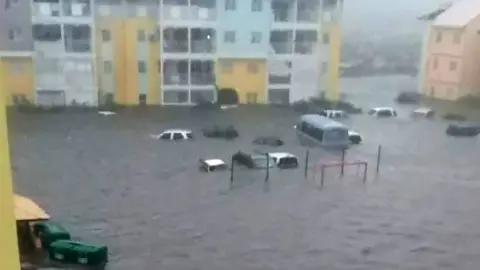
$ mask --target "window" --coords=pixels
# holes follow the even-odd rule
[[[138,61],[138,72],[141,73],[146,73],[146,63],[143,61]]]
[[[145,30],[138,30],[137,33],[137,40],[143,42],[141,41],[146,41],[146,34]]]
[[[438,60],[436,57],[433,62],[433,69],[437,69],[438,67]]]
[[[146,105],[147,95],[145,94],[139,94],[138,96],[139,104],[142,105]]]
[[[258,12],[262,11],[263,5],[263,0],[252,0],[252,4],[251,9],[253,12]]]
[[[184,137],[182,133],[173,133],[173,140],[180,140],[184,139]]]
[[[436,42],[439,43],[442,41],[442,33],[441,32],[437,32],[436,38]]]
[[[262,33],[260,32],[252,32],[251,35],[251,42],[252,44],[256,44],[261,42]]]
[[[147,13],[147,8],[144,6],[137,6],[136,9],[136,15],[140,17],[146,17],[148,12]]]
[[[9,39],[13,41],[16,41],[20,39],[21,33],[21,29],[17,27],[14,28],[10,29],[9,28],[8,36],[9,34]]]
[[[102,28],[101,33],[102,40],[103,42],[107,42],[111,41],[111,35],[109,30],[103,29]]]
[[[450,70],[453,71],[457,70],[458,65],[456,61],[451,61],[450,64]]]
[[[252,63],[248,63],[247,68],[249,73],[258,73],[258,64],[254,62],[250,62]]]
[[[232,11],[236,9],[236,0],[225,0],[225,10],[229,11],[230,10]]]
[[[107,74],[113,73],[112,72],[112,65],[111,61],[104,61],[103,64],[103,72]]]
[[[171,137],[171,133],[165,133],[161,135],[160,138],[160,139],[169,140]]]
[[[52,42],[61,40],[62,35],[61,34],[61,26],[58,24],[33,24],[32,29],[34,40],[39,41],[48,42]]]
[[[329,34],[323,34],[322,37],[323,44],[329,44]]]
[[[222,73],[232,73],[233,69],[233,63],[230,61],[222,61],[221,64],[221,69]]]
[[[462,33],[460,32],[458,32],[454,34],[454,36],[453,40],[455,44],[457,44],[461,43],[461,41]]]
[[[99,5],[98,7],[98,11],[100,16],[109,16],[111,12],[110,11],[110,6],[106,5]]]
[[[234,43],[236,39],[235,31],[225,31],[224,34],[224,42],[227,43]]]

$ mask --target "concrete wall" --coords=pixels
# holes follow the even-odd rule
[[[21,0],[14,4],[12,3],[7,7],[7,2],[13,2],[9,0],[0,0],[0,51],[27,51],[31,52],[33,48],[32,30],[31,23],[31,6],[29,0]],[[19,40],[10,40],[9,35],[9,31],[17,27],[19,31]]]

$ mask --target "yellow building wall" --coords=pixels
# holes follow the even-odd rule
[[[0,179],[0,237],[2,244],[2,248],[0,254],[0,269],[5,270],[20,270],[20,262],[17,238],[16,226],[14,212],[14,203],[10,161],[8,140],[7,123],[5,105],[5,95],[0,95],[0,171],[1,172]],[[5,82],[9,83],[8,73],[4,74],[3,62],[0,69],[0,91],[6,92],[6,86]]]
[[[13,105],[12,95],[23,95],[31,102],[35,102],[34,89],[34,70],[33,63],[31,58],[20,57],[4,57],[0,59],[0,68],[3,75],[3,88],[2,90],[4,94],[6,105]]]
[[[235,88],[238,94],[240,103],[247,103],[247,98],[248,94],[253,93],[257,94],[257,99],[256,103],[262,104],[266,103],[266,93],[267,65],[266,60],[256,60],[252,59],[248,60],[226,59],[218,59],[216,66],[216,72],[217,84],[219,88]],[[257,72],[253,73],[249,71],[249,64],[256,64],[257,68]],[[233,63],[230,70],[224,70],[222,67],[225,62]]]
[[[115,102],[119,104],[128,105],[138,105],[139,101],[138,97],[139,93],[138,88],[138,54],[139,44],[136,33],[140,30],[145,30],[147,34],[147,38],[150,34],[154,33],[157,28],[157,21],[143,18],[139,19],[126,19],[104,20],[97,26],[98,32],[102,29],[110,29],[113,45],[113,69],[115,81]],[[152,42],[147,39],[148,48],[147,75],[148,81],[147,104],[160,104],[160,92],[159,88],[160,82],[160,74],[158,65],[160,58],[160,40]],[[100,38],[97,38],[98,42],[102,42]]]
[[[340,97],[339,88],[340,71],[341,51],[341,29],[339,24],[335,23],[331,23],[328,27],[328,32],[330,37],[328,69],[327,90],[327,99],[331,101],[338,101]]]

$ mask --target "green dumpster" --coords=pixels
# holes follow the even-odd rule
[[[68,240],[59,240],[52,243],[48,252],[50,260],[63,263],[70,264],[74,264],[88,266],[99,266],[107,264],[108,260],[108,250],[106,246],[102,246],[92,245],[80,242]]]
[[[58,224],[51,222],[41,222],[33,224],[33,228],[35,236],[39,237],[42,243],[42,247],[47,251],[51,243],[57,240],[70,240],[71,238],[70,233],[64,228]]]

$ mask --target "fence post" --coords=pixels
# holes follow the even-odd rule
[[[346,148],[342,148],[341,162],[342,162],[341,166],[341,170],[340,175],[342,176],[344,175],[344,171],[345,161]]]
[[[265,182],[268,182],[269,178],[269,172],[270,162],[270,158],[269,153],[266,153],[267,161],[266,171]]]
[[[379,173],[379,170],[381,159],[382,145],[379,145],[378,148],[377,157],[376,172]]]
[[[230,176],[230,184],[233,184],[234,178],[234,161],[233,156],[232,154],[231,161]]]
[[[305,179],[309,178],[308,177],[308,167],[309,163],[308,165],[309,161],[309,149],[307,149],[306,152],[305,162],[304,175]]]
[[[324,183],[324,166],[323,164],[319,166],[321,166],[321,187],[323,187]]]
[[[368,163],[365,162],[364,175],[363,179],[363,183],[365,184],[367,180]]]

